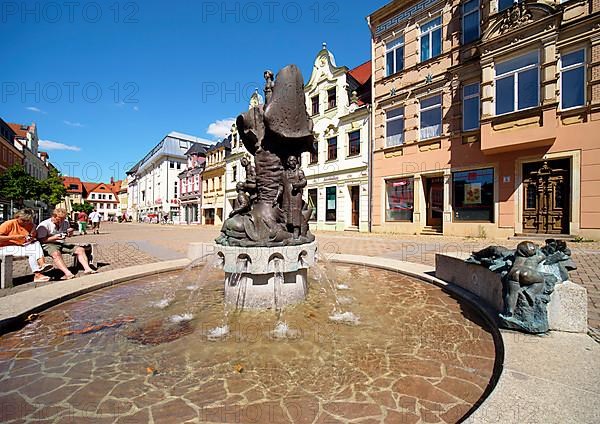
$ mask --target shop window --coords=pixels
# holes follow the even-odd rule
[[[454,221],[469,221],[490,222],[494,222],[494,170],[491,168],[453,173],[453,197]]]
[[[390,180],[386,181],[386,221],[401,221],[412,222],[413,218],[414,202],[414,193],[413,178],[404,178],[400,179]]]
[[[337,220],[336,215],[337,198],[336,197],[336,187],[326,187],[326,221],[334,222]]]

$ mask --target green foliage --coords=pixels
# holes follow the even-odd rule
[[[0,197],[14,201],[17,207],[22,207],[25,200],[40,200],[46,203],[52,208],[61,202],[67,194],[61,175],[53,168],[49,171],[48,178],[44,180],[38,180],[28,174],[22,165],[15,165],[0,174]]]
[[[94,210],[94,206],[87,202],[82,203],[84,204],[74,204],[72,205],[72,209],[74,212],[78,212],[83,211],[89,214]]]
[[[38,181],[41,187],[41,200],[48,204],[50,207],[54,207],[62,201],[67,196],[67,191],[63,183],[63,180],[57,169],[51,168],[48,175],[48,178],[42,181]]]
[[[43,188],[38,180],[26,173],[25,169],[20,165],[13,165],[0,175],[0,196],[8,200],[13,200],[17,207],[22,207],[25,200],[34,200],[39,199],[42,194]]]

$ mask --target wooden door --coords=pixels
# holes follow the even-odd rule
[[[360,190],[359,186],[351,186],[351,199],[352,221],[352,226],[357,227],[359,226],[359,219],[360,197]]]
[[[443,209],[443,189],[444,191],[443,182],[443,177],[435,177],[426,179],[426,197],[427,219],[426,225],[434,227],[442,227]]]
[[[524,195],[523,210],[523,232],[528,233],[555,234],[569,234],[570,186],[570,160],[565,160],[547,161],[524,165],[523,170],[524,179],[523,184]]]

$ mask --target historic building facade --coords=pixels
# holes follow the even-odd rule
[[[386,231],[478,236],[508,236],[517,233],[569,234],[596,238],[600,237],[600,193],[597,189],[600,178],[598,134],[600,121],[600,2],[579,0],[561,1],[471,0],[467,1],[403,0],[390,3],[369,16],[372,39],[373,73],[373,231]]]
[[[197,224],[201,223],[202,189],[202,174],[204,170],[207,150],[205,147],[199,144],[195,144],[186,152],[187,160],[187,166],[185,170],[179,174],[180,184],[180,197],[182,212],[180,219],[180,223],[193,224]]]
[[[171,132],[159,143],[139,162],[127,173],[130,179],[128,183],[128,204],[134,218],[141,221],[162,220],[166,215],[169,220],[177,222],[180,220],[179,176],[187,163],[186,152],[195,144],[199,144],[206,149],[212,144],[196,137],[176,132]]]
[[[203,174],[202,201],[202,225],[209,225],[221,226],[225,217],[223,211],[225,203],[225,178],[226,158],[230,155],[231,149],[231,135],[229,137],[207,149],[205,167]]]
[[[45,180],[48,176],[48,167],[47,158],[44,158],[39,150],[39,140],[36,123],[26,124],[8,123],[15,133],[15,146],[24,154],[23,166],[26,172],[30,175],[39,180]]]
[[[333,54],[324,46],[315,59],[312,75],[305,86],[306,105],[314,124],[314,132],[317,140],[315,153],[303,153],[302,158],[302,166],[308,183],[304,191],[305,199],[314,210],[312,218],[314,228],[321,230],[341,231],[348,230],[369,231],[369,186],[368,181],[369,147],[370,91],[371,64],[368,62],[352,70],[344,66],[338,67]]]
[[[236,124],[233,124],[231,130],[231,154],[225,158],[226,167],[225,168],[225,187],[224,215],[225,220],[231,212],[236,206],[237,193],[236,188],[237,183],[245,181],[246,176],[245,169],[241,163],[241,159],[246,157],[251,164],[253,162],[253,158],[245,148],[237,130]],[[255,93],[253,97],[257,95]]]

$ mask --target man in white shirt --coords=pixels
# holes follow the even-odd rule
[[[37,239],[42,243],[42,247],[45,255],[52,257],[56,268],[60,270],[65,274],[62,280],[68,280],[75,277],[67,267],[62,258],[62,254],[64,253],[77,255],[78,261],[83,267],[86,274],[97,273],[89,265],[87,256],[83,247],[64,242],[66,237],[71,237],[73,232],[66,218],[67,213],[65,209],[59,208],[54,210],[51,218],[41,222],[36,229],[37,233]]]
[[[90,221],[91,219],[92,225],[92,233],[95,234],[99,234],[99,232],[101,217],[100,212],[99,214],[95,208],[92,213],[89,216]]]

